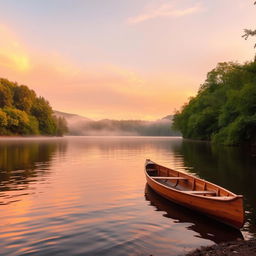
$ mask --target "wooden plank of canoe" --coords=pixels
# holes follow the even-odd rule
[[[158,180],[162,179],[165,180],[189,180],[187,178],[181,177],[161,177],[151,176],[151,178]]]
[[[196,191],[182,191],[189,194],[207,194],[216,195],[216,192],[214,191],[198,191],[194,190]]]
[[[201,190],[205,196],[196,196],[195,192],[196,190],[191,189],[192,193],[187,192],[187,194],[185,190],[180,190],[172,188],[162,184],[147,173],[147,168],[145,168],[145,172],[147,181],[151,188],[161,195],[167,199],[196,210],[215,218],[225,223],[237,228],[241,228],[244,223],[243,197],[235,194],[221,187],[206,181],[189,176],[188,174],[184,175],[189,181],[193,180],[193,178],[200,183],[199,186],[195,184],[194,188],[202,189]],[[179,172],[170,169],[154,163],[157,170],[160,175],[163,174],[172,178],[173,177],[169,175],[179,176]],[[214,192],[213,196],[210,194],[207,196],[206,191]],[[188,186],[185,186],[187,182],[182,182],[182,186],[183,185],[188,188]],[[190,181],[188,185],[192,185]]]

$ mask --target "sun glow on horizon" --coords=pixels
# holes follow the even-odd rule
[[[31,68],[30,61],[28,56],[20,45],[20,44],[16,38],[9,29],[5,26],[1,25],[0,28],[0,39],[1,37],[0,44],[0,66],[1,66],[22,72],[26,72],[27,71]]]
[[[65,3],[62,9],[57,12],[46,0],[41,6],[41,12],[38,8],[38,2],[31,3],[28,9],[20,11],[18,1],[11,1],[0,3],[0,39],[0,76],[26,85],[48,100],[53,108],[60,111],[77,114],[97,120],[106,118],[123,120],[132,119],[156,120],[170,114],[181,107],[190,97],[195,95],[198,89],[205,79],[207,74],[218,62],[231,60],[240,61],[250,60],[253,55],[253,49],[242,39],[240,34],[244,27],[254,19],[253,7],[245,5],[241,0],[230,9],[231,0],[221,4],[217,1],[210,4],[196,0],[182,1],[153,0],[137,2],[132,0],[123,7],[114,5],[115,0],[106,6],[101,2],[105,7],[110,8],[112,15],[105,13],[94,3],[77,3],[81,8],[69,9]],[[232,19],[240,15],[245,20]],[[11,7],[12,12],[2,11]],[[93,19],[87,12],[95,14]],[[65,21],[68,13],[70,22]],[[103,24],[95,21],[104,19]],[[226,11],[229,7],[229,20]],[[8,21],[11,14],[13,22]],[[35,13],[37,18],[32,18]],[[21,15],[26,18],[20,19]],[[82,9],[86,5],[86,10]]]

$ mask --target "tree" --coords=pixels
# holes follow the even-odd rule
[[[246,40],[250,37],[256,36],[256,28],[255,30],[249,29],[244,29],[244,35],[242,37],[246,38],[244,39]],[[256,1],[255,0],[254,5],[256,5]],[[254,48],[256,48],[256,44],[255,43]],[[256,55],[255,58],[256,60]]]
[[[36,95],[34,91],[29,89],[27,86],[22,85],[20,86],[16,86],[14,90],[14,96],[13,94],[14,104],[16,107],[17,108],[26,112],[29,113],[33,104],[34,100],[35,102]]]
[[[0,107],[2,108],[6,106],[11,106],[13,101],[12,96],[11,90],[6,86],[4,85],[0,82]]]
[[[15,82],[12,82],[4,78],[0,78],[0,135],[10,135],[14,134],[25,135],[41,134],[46,135],[63,135],[67,129],[66,124],[64,119],[56,119],[54,118],[52,109],[48,101],[41,97],[37,97],[35,92],[27,87],[26,85],[19,85]]]
[[[256,62],[253,62],[242,65],[235,63],[219,63],[215,69],[208,73],[205,83],[201,86],[196,97],[190,99],[188,103],[184,105],[180,112],[177,112],[174,117],[174,127],[181,131],[184,137],[203,140],[211,140],[220,143],[230,145],[236,145],[246,142],[252,144],[256,144]]]
[[[37,118],[31,115],[29,115],[29,124],[26,131],[28,133],[26,134],[35,135],[39,135],[40,133],[39,127],[39,123],[37,119],[35,119]]]
[[[54,119],[53,115],[53,111],[48,101],[47,101],[42,97],[38,97],[40,98],[36,98],[33,105],[31,109],[31,114],[36,117],[37,121],[38,119],[40,133],[46,135],[55,135],[56,133],[56,129],[57,125]]]
[[[27,132],[29,125],[29,117],[26,112],[10,107],[6,107],[2,110],[6,113],[7,117],[7,127],[12,133],[17,134],[27,134]]]
[[[5,112],[1,110],[0,111],[0,127],[5,127],[7,124],[7,117]]]

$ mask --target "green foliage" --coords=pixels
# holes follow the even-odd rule
[[[0,106],[1,108],[7,106],[11,106],[12,104],[12,100],[13,102],[11,91],[9,87],[2,84],[0,80]]]
[[[247,143],[256,144],[256,62],[252,62],[241,65],[234,63],[221,63],[214,69],[208,73],[206,81],[200,88],[196,97],[191,99],[188,104],[184,105],[180,112],[177,112],[174,118],[174,127],[182,132],[183,136],[186,138],[205,140],[211,140],[214,142],[229,145],[237,145],[243,143]]]
[[[42,97],[39,97],[38,99],[37,97],[31,109],[31,113],[38,119],[39,124],[39,128],[41,132],[41,134],[48,135],[56,135],[56,129],[57,125],[55,120],[54,119],[53,115],[53,111],[51,107],[47,101]]]
[[[6,134],[6,129],[7,123],[8,125],[7,117],[6,113],[0,109],[0,135]]]
[[[34,135],[39,135],[40,133],[39,127],[39,123],[37,118],[31,115],[29,115],[29,124],[27,128],[27,134]]]
[[[22,85],[20,86],[15,87],[14,92],[14,97],[13,95],[14,103],[15,107],[21,110],[23,110],[29,113],[32,106],[36,98],[36,95],[34,91],[29,89],[27,86]]]
[[[26,112],[14,108],[8,107],[6,107],[2,110],[6,113],[7,117],[7,129],[11,131],[12,133],[17,134],[24,134],[29,124],[29,118]]]
[[[64,120],[58,120],[53,116],[53,112],[51,107],[47,101],[42,97],[37,97],[34,91],[29,89],[27,86],[23,85],[20,86],[16,83],[11,82],[6,79],[0,78],[0,135],[58,135],[62,135],[67,132],[67,128],[66,124]]]
[[[0,109],[0,127],[2,128],[6,127],[8,122],[7,121],[7,116],[5,112]]]

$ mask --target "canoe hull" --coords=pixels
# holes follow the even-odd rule
[[[192,195],[184,193],[166,186],[160,183],[153,179],[146,173],[147,182],[152,189],[159,194],[169,200],[176,203],[186,207],[200,212],[206,215],[224,223],[228,225],[239,229],[243,226],[244,222],[243,197],[239,196],[234,197],[228,200],[220,200],[216,197],[205,197]]]

